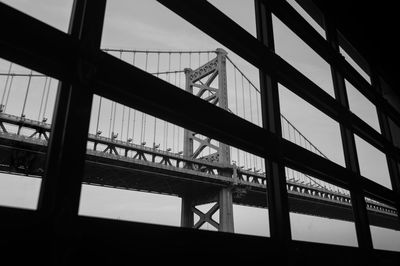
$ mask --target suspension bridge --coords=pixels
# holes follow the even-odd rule
[[[91,121],[87,142],[86,168],[83,183],[88,184],[177,196],[182,198],[181,227],[201,228],[206,223],[221,231],[234,232],[233,204],[267,208],[266,192],[267,176],[264,159],[136,110],[96,95],[93,100]],[[103,49],[108,53],[134,65],[206,101],[261,127],[261,96],[253,77],[248,77],[223,49],[204,51],[163,51],[112,49]],[[0,95],[0,171],[4,173],[21,174],[34,178],[42,178],[47,146],[51,132],[51,122],[58,81],[8,62],[2,62],[0,80],[4,85]],[[349,191],[291,169],[285,168],[290,211],[304,214],[348,221],[353,221]],[[366,199],[371,224],[378,226],[399,230],[397,223],[397,211],[392,207],[370,199]],[[286,118],[282,114],[281,119],[283,137],[323,157],[328,158]],[[198,206],[207,203],[215,203],[207,212],[200,211]],[[219,222],[213,220],[213,215],[219,211]],[[200,218],[194,223],[194,213]]]

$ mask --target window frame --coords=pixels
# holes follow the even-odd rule
[[[347,189],[351,192],[358,241],[361,249],[373,250],[364,196],[370,197],[394,206],[400,211],[400,179],[397,165],[400,161],[400,149],[394,146],[388,124],[388,118],[400,126],[400,114],[382,96],[377,71],[371,68],[372,85],[368,83],[338,52],[338,32],[334,24],[325,22],[328,40],[323,39],[287,2],[276,0],[255,0],[258,32],[258,40],[205,0],[157,0],[162,4],[258,68],[261,74],[263,129],[224,110],[208,104],[143,71],[101,51],[100,44],[106,1],[75,0],[68,35],[0,2],[0,22],[16,25],[5,29],[0,44],[0,57],[61,80],[53,120],[54,129],[49,144],[45,175],[39,199],[38,213],[46,222],[66,224],[78,215],[80,190],[83,173],[92,97],[96,94],[194,131],[198,132],[266,159],[266,165],[270,171],[268,202],[275,208],[270,210],[270,224],[271,240],[287,250],[295,241],[291,239],[286,186],[282,169],[286,166]],[[342,167],[282,138],[279,119],[279,98],[277,94],[277,81],[341,125],[347,167]],[[270,21],[271,14],[275,15],[331,65],[335,86],[342,98],[334,99],[297,70],[274,53]],[[387,155],[393,191],[360,175],[355,150],[351,143],[355,133]],[[378,133],[362,120],[349,111],[346,93],[342,84],[344,77],[377,107],[382,134]],[[175,104],[186,101],[186,105]],[[139,89],[146,84],[146,90]],[[165,101],[166,95],[172,101]],[[213,116],[203,116],[211,112]],[[227,121],[223,125],[218,121]]]

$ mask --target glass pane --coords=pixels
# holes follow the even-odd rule
[[[33,1],[17,0],[2,0],[2,2],[14,8],[48,24],[62,31],[67,32],[72,8],[73,0],[37,0]]]
[[[339,124],[287,89],[283,86],[279,84],[279,94],[281,114],[281,118],[282,134],[284,138],[308,150],[313,152],[338,164],[345,166]]]
[[[400,225],[398,217],[398,212],[394,207],[369,198],[365,198],[367,206],[368,214],[369,219],[372,238],[374,248],[379,249],[396,251],[400,251]]]
[[[367,82],[371,84],[371,80],[370,77],[354,60],[342,47],[339,47],[339,49],[340,53],[344,56],[345,60],[359,73]]]
[[[51,126],[50,122],[52,118],[56,95],[57,91],[58,81],[31,70],[1,59],[0,60],[0,143],[0,205],[7,206],[31,209],[37,209],[38,198],[41,184],[41,177],[43,176],[48,142],[51,130]]]
[[[212,104],[217,103],[223,104],[228,108],[223,108],[261,127],[261,109],[259,87],[259,70],[210,37],[156,1],[137,0],[129,1],[124,1],[108,1],[101,46],[104,51],[149,73],[172,84],[178,88],[188,91],[192,89],[199,96],[204,100]],[[223,90],[221,97],[215,93],[219,89]],[[191,84],[186,88],[186,79]],[[240,7],[243,3],[236,2]]]
[[[355,140],[360,169],[361,175],[378,183],[390,189],[392,189],[388,167],[386,158],[385,154],[380,151],[361,138],[355,135]]]
[[[256,37],[256,25],[254,1],[250,0],[207,0],[217,8],[243,28],[255,37]]]
[[[321,36],[325,38],[325,31],[309,14],[298,4],[296,0],[287,0],[288,3],[305,19]]]
[[[203,135],[195,133],[160,119],[95,95],[93,103],[87,149],[87,158],[79,214],[83,215],[176,226],[259,235],[264,236],[268,235],[268,213],[266,209],[266,180],[264,159],[230,146]]]
[[[364,96],[350,83],[346,79],[345,84],[346,88],[349,102],[350,110],[372,127],[378,132],[380,132],[380,128],[379,123],[377,112],[375,105],[373,104]]]
[[[289,197],[289,203],[292,237],[293,239],[324,243],[352,246],[357,246],[357,240],[349,191],[313,177],[286,167],[287,186]]]
[[[334,93],[330,65],[325,61],[313,50],[293,32],[275,16],[272,16],[273,20],[274,32],[275,50],[277,54],[307,77],[322,89],[333,97],[334,97]]]

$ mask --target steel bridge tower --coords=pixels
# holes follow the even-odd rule
[[[199,228],[206,222],[210,224],[220,231],[229,232],[234,232],[233,209],[233,196],[231,187],[222,187],[215,191],[211,191],[206,193],[201,192],[197,195],[194,194],[182,195],[181,218],[181,227]],[[227,80],[226,61],[227,52],[220,48],[216,50],[217,56],[213,59],[196,69],[185,68],[186,85],[185,89],[190,93],[226,110],[228,110]],[[228,145],[219,142],[215,142],[210,138],[201,135],[185,129],[184,134],[184,146],[183,154],[188,157],[226,164],[230,164],[230,150]],[[215,203],[211,209],[205,213],[196,208],[200,204]],[[208,149],[214,151],[206,156],[199,156],[204,149]],[[219,210],[219,222],[215,221],[212,217]],[[221,170],[218,174],[224,176],[232,176],[227,172]],[[195,225],[194,218],[195,213],[201,218]],[[216,83],[217,87],[211,85]]]

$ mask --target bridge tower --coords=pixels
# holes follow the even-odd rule
[[[222,187],[215,191],[211,191],[208,193],[182,195],[181,218],[181,227],[199,228],[206,222],[210,224],[220,231],[229,232],[234,232],[232,187]],[[186,91],[195,95],[221,108],[228,110],[227,78],[226,63],[227,52],[220,48],[216,50],[217,55],[215,58],[194,70],[187,68],[185,69],[186,85]],[[183,155],[195,159],[200,159],[225,164],[230,164],[230,150],[228,145],[219,142],[215,142],[211,139],[196,133],[189,130],[184,130],[184,146]],[[199,210],[196,206],[207,203],[215,203],[211,209],[205,213]],[[204,149],[211,149],[213,152],[206,156],[199,156]],[[219,222],[216,222],[212,217],[219,209]],[[218,174],[224,176],[231,176],[231,173],[221,170]],[[195,212],[201,219],[194,225],[194,216]],[[212,84],[218,85],[213,87]]]

